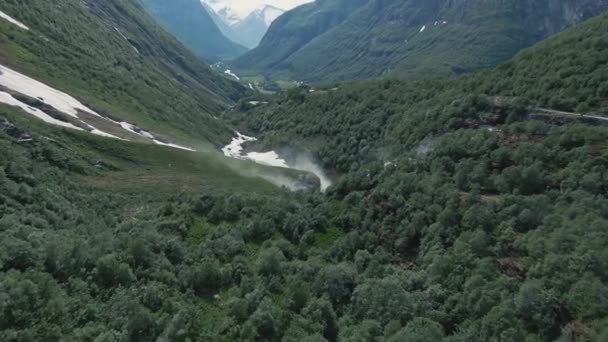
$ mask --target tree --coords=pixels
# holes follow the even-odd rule
[[[349,263],[339,263],[341,264],[327,266],[320,271],[316,281],[316,288],[318,293],[322,295],[327,295],[333,304],[340,304],[349,302],[351,293],[355,287],[356,271],[353,265]]]
[[[285,260],[285,256],[283,255],[282,251],[275,247],[271,247],[271,248],[264,250],[259,254],[256,265],[258,273],[263,276],[281,276],[283,267],[282,264]]]
[[[440,324],[429,319],[417,317],[409,323],[408,323],[406,327],[399,331],[396,335],[391,337],[388,341],[393,342],[407,341],[410,342],[430,342],[441,341],[445,335],[443,328]]]
[[[208,295],[212,294],[224,285],[224,276],[220,265],[218,261],[213,259],[206,259],[192,267],[188,275],[188,285],[199,295]]]
[[[98,281],[101,285],[107,288],[113,287],[121,285],[126,286],[130,285],[135,279],[131,269],[128,264],[119,261],[116,255],[111,254],[103,256],[99,259],[96,265],[96,273]]]
[[[414,302],[412,297],[403,287],[398,279],[392,277],[381,279],[370,279],[359,285],[354,291],[352,307],[354,316],[359,319],[372,319],[377,321],[384,326],[393,320],[398,320],[403,324],[413,317],[414,311]]]

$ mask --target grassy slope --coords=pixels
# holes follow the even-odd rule
[[[216,75],[174,39],[153,22],[136,1],[87,1],[67,0],[53,1],[35,0],[27,3],[2,0],[0,4],[1,9],[30,26],[31,31],[24,31],[5,21],[0,21],[0,61],[29,75],[77,97],[99,111],[104,111],[153,131],[166,134],[182,141],[195,141],[208,140],[214,143],[225,142],[232,133],[212,116],[226,108],[245,91],[242,86]]]
[[[33,151],[49,149],[51,158],[42,162],[55,166],[60,165],[63,172],[70,174],[77,183],[89,184],[100,190],[108,190],[131,195],[140,194],[158,200],[180,193],[206,193],[218,191],[268,193],[275,193],[281,190],[257,175],[264,174],[291,177],[298,176],[294,172],[266,167],[256,164],[226,158],[216,151],[192,152],[143,143],[127,142],[104,138],[82,132],[54,127],[34,119],[10,106],[0,105],[0,122],[6,119],[21,131],[33,137],[34,143],[15,144],[16,137],[11,138],[13,149],[33,155]]]

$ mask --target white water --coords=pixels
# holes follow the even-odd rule
[[[28,29],[30,28],[21,22],[13,18],[7,14],[1,11],[0,12],[0,18],[2,18],[17,26],[22,29],[26,30],[30,30]]]
[[[280,158],[280,157],[275,151],[271,151],[265,153],[251,152],[247,154],[247,159],[251,160],[257,163],[275,167],[289,168],[289,167],[286,161]]]
[[[238,81],[240,81],[240,78],[229,69],[228,69],[224,71],[224,73],[235,78]]]
[[[325,191],[331,184],[331,180],[326,176],[321,167],[314,163],[310,157],[302,155],[297,156],[293,164],[289,164],[274,151],[264,152],[251,152],[243,155],[243,144],[257,140],[256,138],[243,135],[242,133],[236,132],[237,136],[233,138],[230,144],[226,145],[222,150],[225,156],[236,159],[253,161],[259,164],[276,167],[287,168],[311,173],[315,175],[319,178],[321,185],[321,191]]]

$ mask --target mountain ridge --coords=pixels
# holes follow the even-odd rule
[[[145,8],[152,15],[169,31],[177,37],[183,44],[187,46],[198,56],[212,61],[221,60],[227,60],[235,58],[247,51],[245,47],[236,43],[225,36],[221,29],[217,27],[215,20],[211,17],[207,10],[199,0],[175,0],[171,1],[159,0],[141,0]]]
[[[245,17],[241,18],[230,12],[228,8],[220,8],[219,10],[210,5],[209,2],[203,1],[203,5],[212,17],[216,24],[225,35],[232,40],[248,48],[255,48],[259,43],[274,20],[286,11],[274,6],[266,4],[252,11]]]
[[[493,66],[510,58],[521,49],[563,29],[608,9],[608,2],[562,0],[559,4],[546,0],[532,4],[525,1],[503,2],[496,1],[484,2],[477,1],[455,2],[410,0],[404,1],[382,0],[368,0],[330,31],[317,33],[310,39],[302,41],[282,35],[278,26],[270,29],[266,37],[280,37],[265,42],[235,61],[236,66],[246,72],[261,72],[274,78],[284,77],[314,83],[366,78],[389,74],[414,75],[445,75],[463,73]],[[292,43],[292,49],[279,56],[269,51],[269,46],[276,46],[281,39],[286,39]],[[284,17],[296,16],[300,21],[306,13],[288,13]]]

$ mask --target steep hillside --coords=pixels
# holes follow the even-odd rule
[[[234,124],[261,138],[267,146],[298,145],[313,149],[328,168],[346,172],[364,160],[389,159],[392,152],[398,154],[403,146],[412,146],[426,137],[439,134],[444,130],[484,124],[483,120],[506,120],[496,118],[491,111],[498,110],[488,98],[503,97],[514,103],[513,107],[521,111],[523,106],[542,107],[573,112],[608,111],[608,44],[606,30],[608,23],[607,13],[582,25],[539,44],[519,54],[515,58],[493,70],[448,80],[388,80],[344,83],[332,89],[323,88],[312,91],[304,87],[291,90],[279,96],[260,99],[269,103],[254,105],[243,102],[228,114]],[[487,118],[479,114],[488,113]]]
[[[253,94],[224,114],[248,133],[260,133],[260,144],[294,153],[309,150],[334,174],[328,192],[285,192],[254,176],[261,167],[234,159],[227,163],[216,151],[198,153],[101,137],[77,130],[54,127],[25,115],[37,107],[0,105],[0,341],[253,341],[520,342],[605,342],[608,338],[608,131],[608,13],[520,53],[508,63],[477,74],[434,80],[382,80],[345,83],[315,90],[304,86],[273,96]],[[60,11],[54,12],[49,0],[27,2],[35,8],[53,12],[40,23],[17,1],[0,8],[1,60],[19,61],[47,79],[76,83],[64,91],[93,90],[88,84],[98,65],[49,57],[44,69],[32,67],[45,61],[25,48],[41,41],[80,39],[104,27],[97,22],[140,12],[123,0],[53,1]],[[151,84],[160,58],[143,52],[124,58],[131,70],[111,75],[135,80],[113,93],[120,108],[146,107],[129,94],[142,76],[139,62],[152,71],[144,80]],[[111,51],[94,50],[95,44],[72,46],[84,62],[111,60],[116,52],[136,51],[119,36]],[[50,91],[37,101],[9,93],[13,101],[52,104],[59,93]],[[99,45],[114,39],[110,30],[96,36]],[[3,66],[0,81],[13,80],[16,74]],[[189,107],[171,101],[177,118]],[[71,52],[49,44],[47,49],[69,57]],[[52,68],[58,60],[80,66],[76,71],[62,65]],[[129,42],[140,42],[140,34],[124,33]],[[50,18],[65,18],[82,33]],[[151,92],[158,100],[170,102],[168,94]],[[177,77],[163,86],[186,82]],[[165,59],[169,70],[182,70]],[[61,95],[69,106],[77,100]]]
[[[273,48],[261,45],[259,50],[252,51],[237,62],[239,67],[258,70],[277,78],[285,77],[314,83],[366,78],[389,74],[399,74],[425,76],[458,74],[494,66],[507,60],[523,48],[527,47],[544,38],[608,9],[608,1],[576,1],[570,0],[548,1],[491,1],[469,0],[461,2],[408,0],[404,1],[384,0],[372,0],[352,13],[331,31],[317,33],[314,38],[300,41],[298,45],[280,44],[281,38],[274,38]],[[274,52],[278,47],[290,47],[289,51],[277,58]],[[273,27],[267,36],[282,35],[278,27]],[[306,20],[306,13],[292,13],[301,20]],[[258,60],[273,61],[261,65]]]
[[[284,11],[272,6],[264,6],[256,10],[249,14],[248,16],[231,27],[235,33],[234,40],[250,48],[254,48],[259,45],[261,40],[274,20],[284,13]]]
[[[250,49],[254,48],[259,44],[272,22],[284,12],[283,10],[273,6],[265,5],[251,12],[244,18],[239,18],[229,13],[227,8],[215,3],[203,2],[203,5],[218,27],[226,37]]]
[[[29,118],[15,106],[0,105],[0,341],[287,341],[486,342],[490,341],[599,342],[608,341],[608,129],[602,122],[608,119],[608,17],[607,13],[525,51],[506,64],[478,74],[427,81],[383,80],[345,83],[332,88],[296,88],[284,94],[246,98],[225,115],[250,132],[263,134],[262,144],[312,150],[326,166],[338,171],[327,193],[289,193],[243,176],[248,170],[218,162],[218,154],[181,151],[145,144],[135,144],[54,127]],[[35,28],[35,21],[11,12],[14,29]],[[564,115],[549,109],[581,111]],[[585,120],[584,112],[599,118]]]
[[[351,13],[368,1],[366,0],[321,0],[306,4],[289,11],[274,21],[257,48],[245,54],[234,62],[237,67],[246,70],[278,70],[278,66],[287,58],[296,52],[312,40],[343,22]]]
[[[199,0],[175,0],[171,1],[159,0],[143,0],[142,2],[147,11],[159,21],[167,30],[173,34],[186,46],[199,56],[213,60],[219,59],[223,60],[236,58],[246,52],[246,48],[234,42],[226,37],[216,25],[212,18]]]
[[[93,110],[117,121],[127,121],[142,128],[164,134],[166,138],[182,141],[197,140],[223,141],[232,135],[226,126],[212,117],[222,111],[244,93],[245,89],[238,84],[217,76],[203,63],[157,25],[134,0],[124,1],[111,0],[97,1],[64,0],[56,2],[36,0],[27,2],[0,1],[0,9],[28,26],[29,30],[22,29],[6,20],[0,20],[0,63],[67,93],[76,98]]]

